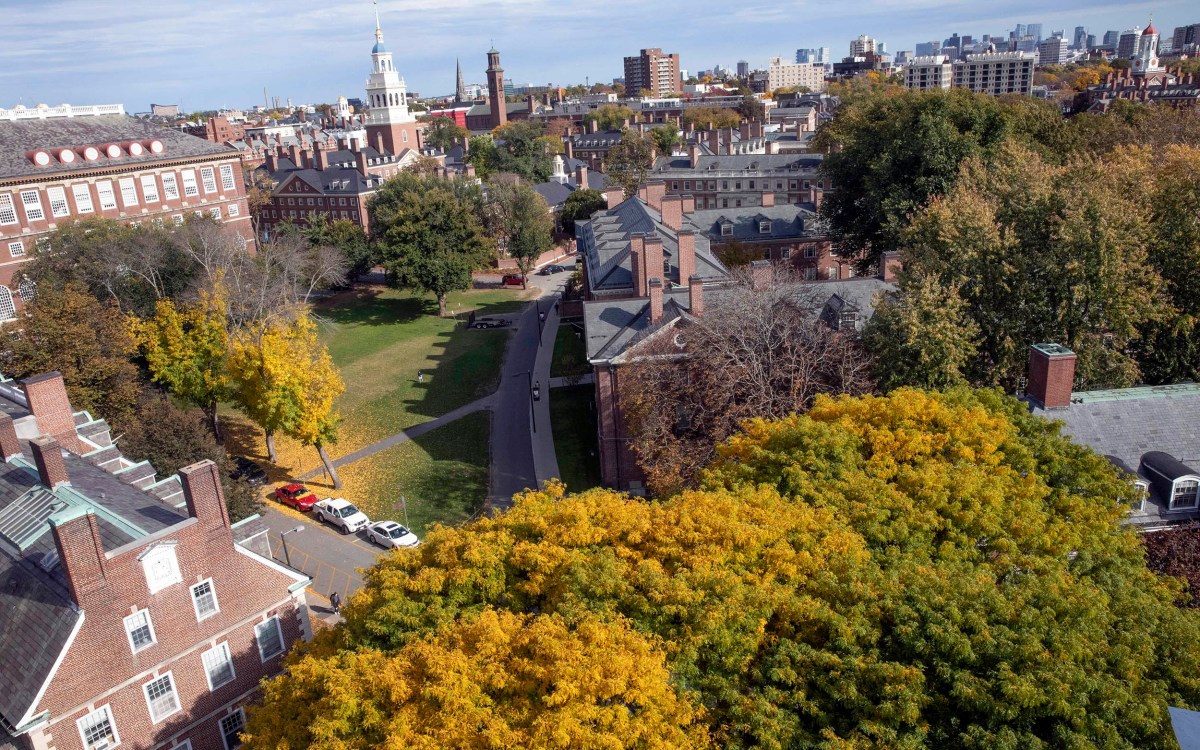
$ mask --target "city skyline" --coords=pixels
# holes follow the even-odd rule
[[[455,59],[461,60],[467,83],[484,81],[485,50],[493,44],[500,50],[507,79],[536,85],[608,82],[621,75],[623,58],[649,46],[681,54],[681,67],[691,72],[748,59],[752,68],[764,68],[770,56],[792,57],[798,47],[829,47],[835,60],[845,56],[850,40],[862,33],[887,43],[889,52],[914,48],[916,43],[962,34],[1007,33],[1018,23],[1042,23],[1043,35],[1084,25],[1094,35],[1144,25],[1151,16],[1165,39],[1175,26],[1200,21],[1187,0],[1123,4],[1066,0],[1049,5],[1021,0],[1002,9],[980,8],[975,3],[920,0],[868,0],[847,8],[805,1],[787,5],[750,2],[729,13],[728,6],[706,1],[690,6],[690,19],[644,32],[645,5],[626,0],[615,0],[600,7],[577,7],[537,0],[500,0],[482,4],[461,0],[380,0],[379,11],[386,42],[410,90],[429,96],[454,93]],[[239,3],[213,0],[198,17],[184,0],[136,0],[105,9],[105,18],[97,20],[94,2],[57,0],[36,4],[22,0],[0,0],[7,22],[0,34],[0,106],[121,103],[130,111],[147,111],[151,103],[176,103],[191,111],[262,104],[263,90],[285,102],[313,104],[363,96],[375,21],[371,2],[356,0],[337,7],[304,10],[272,0]],[[803,29],[762,40],[763,28],[775,29],[790,19],[804,19]],[[529,29],[555,30],[531,44]]]

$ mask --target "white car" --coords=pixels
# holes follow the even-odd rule
[[[317,518],[338,527],[346,534],[354,533],[366,527],[370,522],[369,518],[352,504],[343,498],[327,498],[314,503],[313,512]]]
[[[411,547],[419,545],[419,538],[406,527],[393,521],[379,521],[367,527],[367,536],[369,540],[384,547],[391,548]]]

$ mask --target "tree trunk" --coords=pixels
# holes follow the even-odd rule
[[[272,463],[277,463],[277,455],[275,443],[274,432],[270,430],[265,430],[265,440],[268,453],[268,460]]]
[[[205,414],[209,419],[211,428],[215,439],[217,443],[223,444],[223,435],[220,428],[219,419],[217,411],[217,404],[213,403],[204,409]]]
[[[320,457],[324,465],[326,471],[332,479],[334,489],[342,489],[342,483],[339,476],[322,443],[318,443],[316,446]]]
[[[440,317],[447,317],[447,294],[439,294],[437,295],[439,306],[439,313]]]

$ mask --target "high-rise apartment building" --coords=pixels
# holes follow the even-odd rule
[[[1135,55],[1141,38],[1141,31],[1140,27],[1136,27],[1121,32],[1118,41],[1116,51],[1118,57],[1122,59],[1130,59]]]
[[[740,78],[744,78],[748,77],[750,70],[749,62],[740,59],[737,63],[737,76]]]
[[[1179,52],[1189,45],[1200,45],[1200,23],[1185,26],[1175,27],[1172,37],[1172,52]]]
[[[940,42],[934,41],[918,43],[915,46],[915,56],[920,57],[925,57],[935,55],[939,53],[941,49],[941,45]]]
[[[953,86],[970,89],[975,92],[999,95],[1012,93],[1029,95],[1032,91],[1034,60],[1033,56],[1020,52],[1006,52],[1002,53],[978,54],[967,55],[965,60],[954,64],[954,75]]]
[[[876,40],[865,35],[861,35],[850,42],[850,57],[862,57],[876,52],[877,44]]]
[[[1074,40],[1073,45],[1075,49],[1085,49],[1087,46],[1087,33],[1085,27],[1081,26],[1076,26],[1074,32]]]
[[[1102,46],[1109,50],[1116,50],[1119,43],[1120,32],[1113,30],[1105,31],[1103,38]]]
[[[1038,45],[1039,57],[1039,63],[1042,66],[1053,65],[1061,65],[1065,63],[1067,58],[1068,46],[1067,40],[1058,33],[1044,40]]]
[[[933,55],[916,57],[905,69],[905,88],[922,90],[929,89],[949,89],[953,81],[953,65],[947,55]]]
[[[661,97],[680,88],[680,59],[678,53],[666,54],[659,48],[641,49],[639,55],[624,57],[625,86],[630,95],[634,95],[643,90],[649,91],[651,97]]]
[[[771,91],[781,88],[786,88],[803,86],[814,92],[818,92],[824,90],[824,66],[820,64],[808,63],[788,64],[779,57],[770,58],[767,71],[767,88]]]

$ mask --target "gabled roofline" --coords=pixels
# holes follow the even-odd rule
[[[85,619],[85,611],[77,609],[77,618],[73,628],[56,659],[26,712],[15,728],[18,733],[23,734],[28,732],[49,719],[49,711],[41,712],[40,716],[35,717],[34,712],[44,696],[82,627]]]

